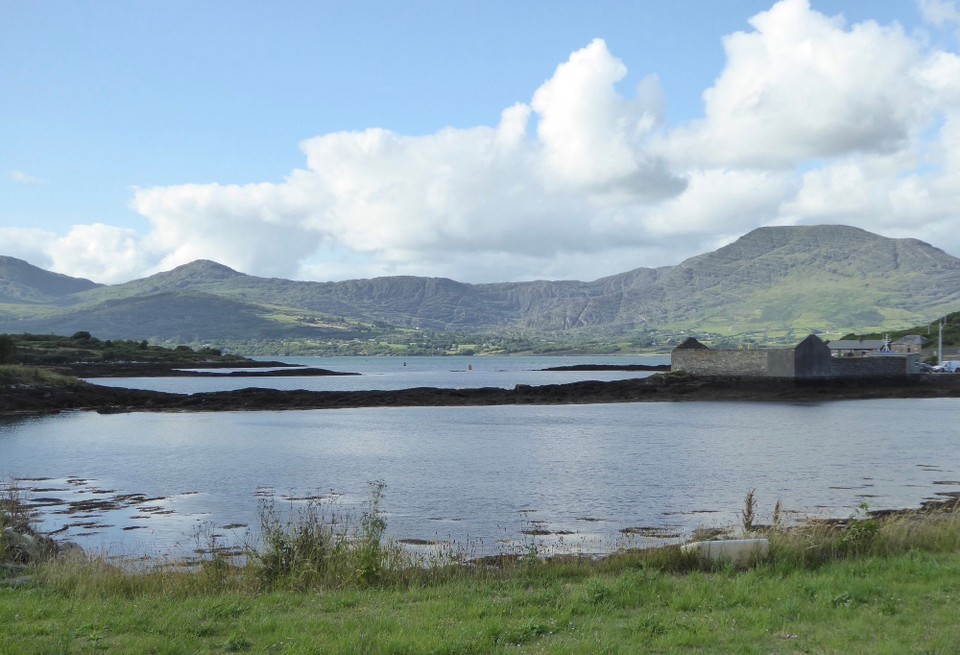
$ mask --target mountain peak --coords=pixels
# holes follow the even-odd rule
[[[103,286],[89,280],[46,271],[23,260],[8,256],[0,256],[0,300],[4,299],[12,301],[43,301],[62,297],[75,293]]]
[[[241,277],[245,274],[212,260],[199,259],[176,267],[168,271],[155,274],[148,279],[170,282],[218,282],[237,277]]]
[[[144,293],[148,294],[171,291],[186,291],[192,289],[201,291],[211,287],[216,287],[237,278],[247,277],[246,275],[226,266],[211,260],[200,259],[176,267],[170,270],[154,274],[146,278],[133,281],[117,286],[124,289],[124,295]]]
[[[211,260],[205,259],[199,259],[174,268],[170,272],[214,274],[219,275],[241,275],[243,274],[227,266]]]

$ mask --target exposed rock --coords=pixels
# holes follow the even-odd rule
[[[315,367],[309,367],[275,361],[244,360],[244,361],[186,362],[92,362],[65,364],[55,367],[59,372],[79,378],[122,377],[232,377],[335,376],[358,375],[357,373],[333,371]],[[241,371],[226,370],[220,373],[215,369],[244,369]]]
[[[28,526],[15,527],[11,526],[5,526],[0,534],[0,556],[3,560],[0,564],[0,569],[16,573],[22,572],[32,565],[53,558],[59,558],[83,556],[84,552],[81,546],[73,542],[58,542],[48,536],[39,533]],[[8,586],[18,586],[17,582],[18,578],[6,578],[1,581]],[[21,576],[21,578],[29,579],[29,576]]]
[[[670,364],[651,365],[639,364],[576,364],[578,365],[559,366],[544,368],[543,371],[559,372],[570,371],[629,371],[660,372],[667,372],[671,370]]]
[[[3,529],[2,543],[6,559],[14,563],[32,563],[43,560],[55,555],[57,551],[57,547],[54,541],[50,538],[31,531],[20,531],[8,526]]]
[[[108,413],[139,411],[203,411],[323,409],[331,408],[408,406],[529,405],[710,400],[815,402],[860,399],[960,397],[960,375],[920,375],[893,377],[832,379],[811,381],[763,377],[703,377],[676,372],[641,378],[606,382],[592,381],[535,386],[518,384],[513,390],[489,387],[458,389],[425,387],[388,391],[316,391],[249,388],[233,391],[181,394],[103,387],[91,384],[76,388],[9,388],[0,393],[0,413],[54,412],[71,409],[82,409]]]

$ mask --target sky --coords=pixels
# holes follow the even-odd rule
[[[251,275],[322,281],[401,275],[444,277],[474,283],[547,279],[592,280],[638,268],[674,265],[768,225],[846,224],[888,236],[918,238],[960,257],[960,3],[956,0],[724,0],[511,1],[387,0],[253,2],[245,0],[130,2],[126,0],[0,0],[0,253],[70,276],[117,284],[206,258]]]

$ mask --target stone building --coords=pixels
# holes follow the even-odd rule
[[[920,335],[907,335],[896,340],[891,343],[891,348],[894,353],[903,354],[908,354],[921,353],[926,339]]]
[[[804,380],[853,377],[900,376],[919,372],[919,355],[912,354],[900,355],[887,353],[852,357],[834,357],[828,345],[815,335],[811,335],[792,348],[750,349],[710,349],[691,336],[671,352],[671,369],[675,371],[685,371],[696,375],[764,377],[787,378]]]

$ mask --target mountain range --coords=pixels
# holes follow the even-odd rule
[[[592,281],[536,281],[468,285],[451,279],[402,276],[334,282],[310,282],[250,276],[211,261],[201,260],[124,284],[103,285],[46,271],[16,258],[0,256],[0,333],[34,333],[69,334],[83,330],[108,339],[149,339],[187,343],[253,339],[355,339],[372,326],[463,334],[495,334],[509,332],[557,336],[598,335],[612,339],[647,331],[728,335],[804,336],[809,333],[868,332],[920,324],[960,308],[960,260],[920,240],[887,238],[857,228],[833,225],[758,228],[728,245],[668,267],[641,268]]]

